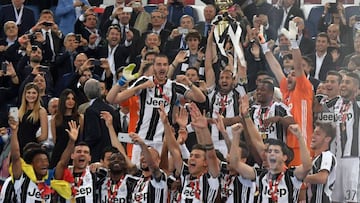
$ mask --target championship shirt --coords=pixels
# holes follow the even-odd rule
[[[234,117],[239,115],[239,101],[238,103],[240,97],[246,94],[245,88],[238,83],[237,86],[226,95],[222,95],[215,87],[215,85],[211,88],[208,89],[208,97],[210,105],[210,109],[209,112],[212,112],[211,118],[217,118],[217,112],[226,118]],[[217,128],[215,124],[211,124],[211,135],[216,149],[219,149],[224,155],[228,154],[226,145],[223,137]],[[226,130],[231,140],[232,136],[231,126],[227,126]]]
[[[14,190],[14,186],[12,182],[12,177],[8,177],[5,181],[3,185],[2,186],[0,196],[0,202],[12,203],[16,203],[16,196]]]
[[[308,189],[308,195],[310,198],[310,203],[319,203],[317,202],[325,203],[329,203],[331,202],[331,198],[332,192],[334,186],[336,174],[336,166],[337,164],[335,156],[329,151],[324,151],[313,160],[312,169],[309,175],[314,174],[324,170],[328,171],[329,174],[327,180],[325,184],[311,184],[311,185]]]
[[[256,189],[256,187],[255,182],[250,180],[246,179],[239,175],[229,175],[229,171],[227,169],[227,164],[222,164],[222,167],[220,177],[220,188],[221,202],[226,203],[253,203],[254,201],[254,196]]]
[[[259,105],[253,105],[250,110],[250,114],[253,121],[264,141],[265,140],[270,138],[272,139],[276,139],[281,140],[285,143],[286,143],[286,139],[287,129],[285,129],[283,125],[279,122],[275,123],[271,123],[267,125],[263,122],[267,119],[270,118],[277,116],[284,117],[292,116],[290,112],[290,110],[284,103],[278,102],[271,102],[270,106],[262,107]]]
[[[160,119],[158,110],[161,104],[163,104],[171,122],[172,120],[171,118],[174,105],[178,99],[179,100],[181,96],[185,96],[189,88],[184,85],[168,79],[165,84],[161,85],[156,82],[152,76],[150,77],[142,76],[136,81],[134,83],[130,88],[132,88],[144,83],[149,80],[153,81],[155,85],[153,88],[148,88],[142,90],[136,93],[139,97],[139,119],[137,125],[136,131],[147,144],[149,141],[161,143],[163,139],[164,126]]]
[[[166,203],[167,201],[168,190],[167,189],[167,180],[166,175],[162,170],[161,172],[162,174],[159,181],[156,180],[152,177],[144,177],[142,176],[137,182],[132,194],[132,202],[141,203]]]
[[[360,107],[358,103],[353,101],[346,101],[342,98],[337,100],[337,101],[334,107],[334,120],[336,124],[336,136],[335,140],[331,143],[331,150],[335,155],[337,157],[359,157],[359,136],[360,132],[359,129],[360,111]]]
[[[174,194],[171,202],[184,203],[201,203],[205,202],[207,203],[211,203],[215,202],[218,192],[220,184],[218,178],[214,178],[208,173],[203,174],[198,177],[193,177],[189,174],[187,165],[183,164],[183,166],[180,177],[181,183],[181,189],[180,187],[181,192],[178,192],[175,196]]]
[[[19,179],[15,180],[14,185],[14,190],[16,195],[17,201],[17,202],[22,203],[51,203],[51,195],[42,195],[42,194],[39,188],[41,183],[36,183],[30,180],[30,179],[24,172]]]
[[[71,185],[73,191],[77,193],[73,194],[71,200],[66,200],[67,203],[71,203],[75,200],[76,203],[88,203],[96,201],[96,175],[91,173],[89,167],[85,167],[87,168],[81,173],[72,173],[74,181]]]
[[[298,180],[294,174],[295,168],[290,168],[285,171],[275,175],[271,175],[267,169],[256,169],[256,182],[260,193],[258,198],[258,202],[265,203],[270,203],[274,202],[283,203],[297,203],[298,199],[298,195],[303,181]],[[278,201],[274,201],[275,198]]]
[[[117,202],[122,203],[131,202],[132,194],[135,185],[138,179],[139,178],[130,175],[126,175],[122,177],[121,177],[119,181],[115,182],[110,179],[110,177],[106,177],[99,189],[100,203],[104,203]]]

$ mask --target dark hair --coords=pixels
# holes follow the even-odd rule
[[[143,68],[143,73],[145,73],[149,70],[152,65],[153,67],[153,63],[147,63],[149,64],[145,64]]]
[[[315,127],[318,127],[324,131],[326,136],[330,137],[331,138],[330,143],[333,141],[336,135],[336,130],[334,126],[333,127],[332,123],[322,122],[316,122],[315,125]]]
[[[109,152],[114,153],[119,153],[118,149],[112,146],[106,146],[102,152],[101,159],[104,160],[105,158],[105,154]]]
[[[276,146],[280,146],[283,154],[287,156],[287,160],[285,162],[286,166],[287,165],[292,161],[294,157],[294,153],[292,149],[287,146],[283,141],[276,139],[274,139],[270,138],[265,141],[266,144],[267,142],[269,146],[273,145]]]
[[[342,79],[342,75],[336,71],[328,71],[327,74],[327,76],[331,75],[339,77],[338,78],[338,84],[340,84]]]
[[[200,144],[195,144],[194,146],[193,144],[192,150],[200,150],[206,152],[205,146]]]
[[[43,14],[49,14],[53,16],[54,18],[54,13],[49,9],[43,9],[40,14],[41,17]]]
[[[46,151],[42,146],[41,144],[33,142],[30,142],[25,145],[23,153],[23,157],[24,161],[28,164],[31,164],[34,158],[37,154],[45,154],[49,161],[49,156]]]
[[[189,71],[187,70],[192,70],[196,71],[197,76],[199,77],[199,72],[197,68],[193,67],[188,67],[186,71],[185,72]]]
[[[54,117],[56,126],[60,126],[63,122],[64,117],[66,110],[66,103],[67,97],[70,93],[71,94],[74,96],[75,104],[74,108],[72,110],[72,118],[76,120],[77,122],[79,119],[80,115],[78,112],[77,106],[76,95],[73,90],[69,89],[66,89],[62,91],[59,97],[59,101],[58,110]]]
[[[158,58],[166,58],[168,61],[169,63],[169,59],[167,55],[160,53],[161,54],[157,54],[157,55],[154,60],[154,61]]]
[[[114,25],[109,26],[106,33],[106,36],[108,36],[108,35],[112,29],[114,29],[118,31],[120,33],[121,33],[121,29],[120,29],[119,25],[114,24]]]
[[[312,67],[313,70],[314,67],[314,63],[312,59],[310,57],[306,56],[302,56],[302,59],[306,61],[307,64],[311,67]]]
[[[193,38],[198,39],[199,43],[201,40],[201,36],[199,32],[195,30],[192,30],[187,33],[189,34],[186,34],[185,39],[186,42],[187,40],[188,42],[189,38]]]
[[[330,39],[328,35],[326,34],[328,33],[322,32],[321,32],[317,34],[316,39],[319,37],[323,37],[327,39],[328,44],[330,44]]]

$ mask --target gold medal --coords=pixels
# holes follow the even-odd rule
[[[263,140],[266,140],[267,138],[267,134],[265,132],[261,132],[261,136]]]
[[[74,197],[72,197],[70,201],[72,203],[76,203],[76,198]]]

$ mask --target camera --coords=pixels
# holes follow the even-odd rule
[[[38,46],[33,45],[31,48],[32,51],[37,51],[38,47]]]
[[[289,51],[290,50],[288,45],[279,45],[280,52],[281,51]]]
[[[2,62],[1,67],[2,72],[3,70],[3,74],[6,74],[7,70],[7,64],[8,66],[7,62]]]
[[[43,22],[42,25],[49,27],[50,27],[54,24],[51,22]]]
[[[82,35],[81,34],[77,34],[75,35],[75,39],[77,42],[81,42],[81,39]]]
[[[93,66],[100,66],[101,65],[101,61],[96,59],[92,61]]]
[[[328,10],[329,13],[337,13],[338,12],[337,9],[337,3],[328,3],[330,4],[330,8]]]

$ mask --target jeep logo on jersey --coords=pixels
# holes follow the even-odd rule
[[[275,125],[274,127],[272,123],[269,127],[268,125],[265,129],[265,133],[266,132],[270,133],[275,132]],[[263,128],[259,125],[258,124],[258,129],[262,129]]]
[[[165,106],[163,107],[169,106],[169,103],[165,100],[162,98],[150,98],[150,99],[146,101],[146,104],[155,108],[159,108],[162,103]]]
[[[111,199],[109,199],[106,195],[104,200],[101,200],[101,203],[110,203],[108,202],[117,203],[127,203],[126,198],[122,198],[121,196],[121,198],[117,197],[115,197]]]
[[[31,197],[38,198],[36,199],[41,199],[41,194],[38,190],[37,191],[34,187],[33,190],[28,192],[28,196]],[[48,200],[46,199],[50,199],[50,195],[46,195],[45,198],[42,199]]]
[[[350,113],[341,114],[337,114],[326,112],[322,112],[324,113],[320,113],[318,117],[318,121],[321,122],[325,123],[328,122],[337,122],[342,123],[344,121],[350,121],[353,117],[354,116]]]
[[[134,200],[138,202],[146,201],[144,202],[146,202],[148,198],[148,193],[137,193],[135,194],[134,195]]]
[[[287,194],[287,189],[278,189],[277,191],[277,195],[280,197],[286,196]],[[264,192],[265,196],[266,194],[270,197],[269,198],[271,197],[270,191],[266,185],[265,188]]]
[[[76,196],[84,196],[91,195],[92,191],[92,187],[79,187],[81,188],[76,188]]]

